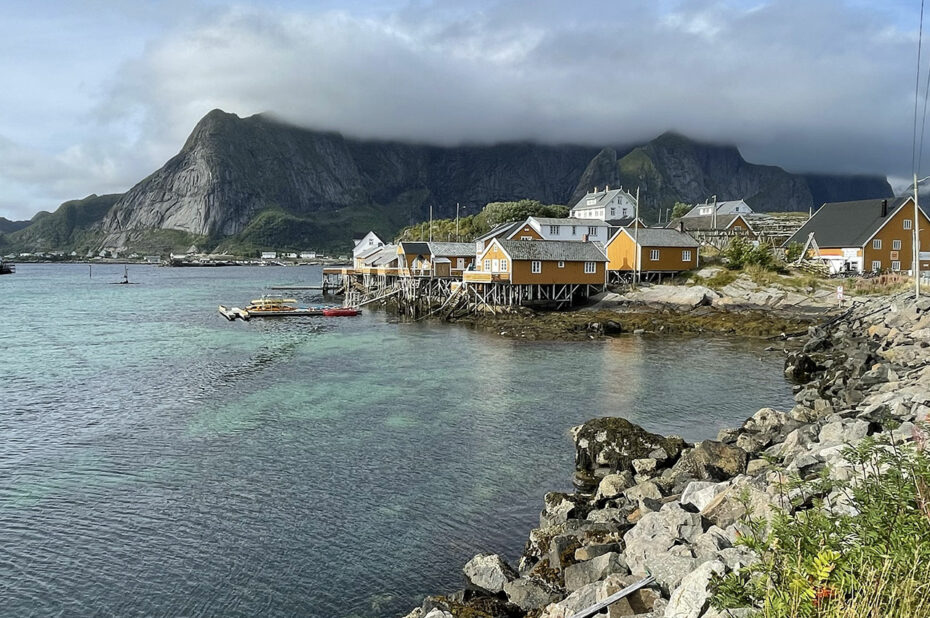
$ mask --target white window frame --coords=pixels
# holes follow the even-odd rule
[[[899,261],[892,261],[891,264],[891,270],[894,271],[900,271],[901,269],[901,262]]]
[[[560,226],[558,225],[549,225],[549,233],[552,234],[559,234],[560,230]]]
[[[540,274],[541,272],[541,264],[542,264],[540,260],[532,260],[531,263],[531,273],[534,274]]]
[[[502,258],[500,261],[500,272],[508,272],[508,262],[506,259]]]
[[[882,247],[882,242],[880,238],[875,238],[877,239],[873,239],[873,241],[872,245],[873,249],[880,250]]]
[[[491,270],[491,260],[492,259],[488,258],[484,260],[484,271],[486,272],[490,272]]]
[[[684,262],[688,262],[692,261],[692,254],[691,250],[683,250],[682,253],[682,261]]]
[[[589,236],[597,236],[598,234],[598,227],[596,226],[589,226],[588,228],[588,232]]]
[[[904,219],[903,222],[903,229],[906,230],[911,230],[912,228],[912,220],[908,219]]]
[[[879,260],[873,260],[871,264],[871,268],[872,272],[880,272],[881,270],[881,261]]]
[[[596,263],[592,261],[586,261],[584,264],[584,274],[593,274],[597,272]]]
[[[564,260],[560,260],[559,262],[558,260],[558,268],[564,268],[565,266],[565,262]]]
[[[660,258],[660,250],[658,249],[651,249],[650,252],[650,261],[658,261]]]
[[[892,250],[898,251],[901,250],[902,246],[902,241],[898,239],[896,239],[892,241]]]
[[[520,239],[522,241],[528,241],[533,240],[533,237],[531,236],[521,236]]]

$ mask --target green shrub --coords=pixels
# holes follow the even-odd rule
[[[930,459],[923,451],[866,438],[857,447],[846,450],[845,458],[855,466],[859,481],[852,486],[830,480],[826,473],[812,483],[794,479],[786,483],[784,496],[796,496],[794,506],[813,504],[814,508],[799,509],[792,515],[781,513],[769,523],[746,517],[747,532],[739,541],[752,549],[762,558],[758,563],[715,580],[712,603],[716,608],[753,607],[766,617],[930,616],[930,465]],[[852,512],[838,512],[812,496],[825,495],[834,488],[843,491],[855,507]]]
[[[798,260],[801,256],[803,249],[802,244],[797,242],[792,242],[786,247],[785,252],[785,259],[787,263],[792,263]]]
[[[721,252],[721,256],[725,258],[728,268],[735,270],[741,269],[748,265],[755,265],[767,270],[772,270],[776,268],[776,262],[775,257],[770,247],[761,244],[756,246],[744,238],[738,236],[733,238],[725,249]]]

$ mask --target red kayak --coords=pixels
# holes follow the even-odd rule
[[[327,308],[323,309],[323,315],[329,317],[346,317],[359,315],[361,311],[354,308],[340,308],[335,307],[331,308]]]

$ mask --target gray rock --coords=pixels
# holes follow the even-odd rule
[[[590,511],[587,516],[587,521],[599,523],[612,523],[624,521],[624,515],[621,509],[609,507],[608,508],[598,509]]]
[[[764,471],[768,470],[772,466],[769,462],[764,459],[752,459],[747,464],[747,468],[746,473],[751,476],[754,476]]]
[[[605,499],[614,498],[633,485],[633,478],[630,471],[626,471],[616,474],[610,474],[602,478],[598,485],[595,500],[598,501]]]
[[[424,618],[454,618],[453,614],[449,612],[442,610],[438,608],[434,608],[425,615]]]
[[[548,584],[535,578],[521,578],[508,582],[504,586],[504,592],[510,602],[526,611],[539,609],[559,599],[560,595]]]
[[[663,497],[662,493],[657,484],[651,481],[646,481],[626,490],[624,494],[629,500],[637,501],[645,498],[649,498],[655,500],[661,500]]]
[[[719,442],[707,440],[700,443],[682,456],[676,467],[690,473],[693,477],[703,480],[725,481],[745,472],[748,459],[747,452],[737,447]]]
[[[471,585],[478,588],[494,594],[502,592],[505,584],[518,578],[517,572],[502,558],[496,554],[478,554],[467,563],[463,569],[466,576]]]
[[[682,579],[681,583],[672,593],[664,614],[665,618],[699,618],[708,607],[711,594],[708,590],[708,585],[713,574],[722,575],[725,571],[725,565],[717,560],[703,563]]]
[[[635,459],[631,462],[635,472],[639,475],[651,475],[656,471],[657,465],[657,460],[653,458],[642,458],[638,459]]]
[[[732,543],[727,533],[722,529],[715,525],[710,527],[707,531],[696,538],[693,544],[693,548],[696,558],[702,561],[711,560],[717,558],[722,550],[727,549],[732,547]]]
[[[572,592],[586,585],[604,578],[608,575],[616,573],[624,574],[629,573],[629,569],[620,553],[612,552],[598,556],[587,561],[571,565],[565,568],[564,575],[565,587],[567,591]]]
[[[621,589],[616,587],[623,581],[620,575],[608,575],[605,580],[591,583],[573,592],[561,601],[546,606],[539,618],[569,618],[579,611],[606,599],[613,591]]]
[[[602,544],[594,544],[581,547],[575,551],[575,559],[580,562],[592,559],[602,555],[614,552],[619,553],[623,552],[623,547],[621,543],[604,543]]]
[[[689,504],[694,506],[700,511],[719,493],[729,485],[726,483],[718,483],[710,481],[693,481],[688,484],[682,494],[680,501],[683,504]]]

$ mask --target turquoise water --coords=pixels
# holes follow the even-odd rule
[[[215,310],[218,303],[241,305],[271,285],[319,283],[316,267],[183,269],[130,266],[131,286],[109,285],[122,277],[122,266],[86,265],[26,265],[0,280],[6,313],[0,335],[0,613],[20,615],[221,615],[392,616],[405,614],[424,595],[460,588],[462,564],[477,551],[499,552],[515,559],[538,516],[544,492],[569,488],[574,453],[567,429],[597,415],[622,415],[653,430],[698,439],[713,437],[720,426],[737,424],[763,405],[790,406],[791,390],[781,377],[781,356],[762,352],[759,342],[628,337],[605,341],[564,343],[510,341],[450,324],[398,323],[378,311],[355,318],[309,318],[226,322]]]

